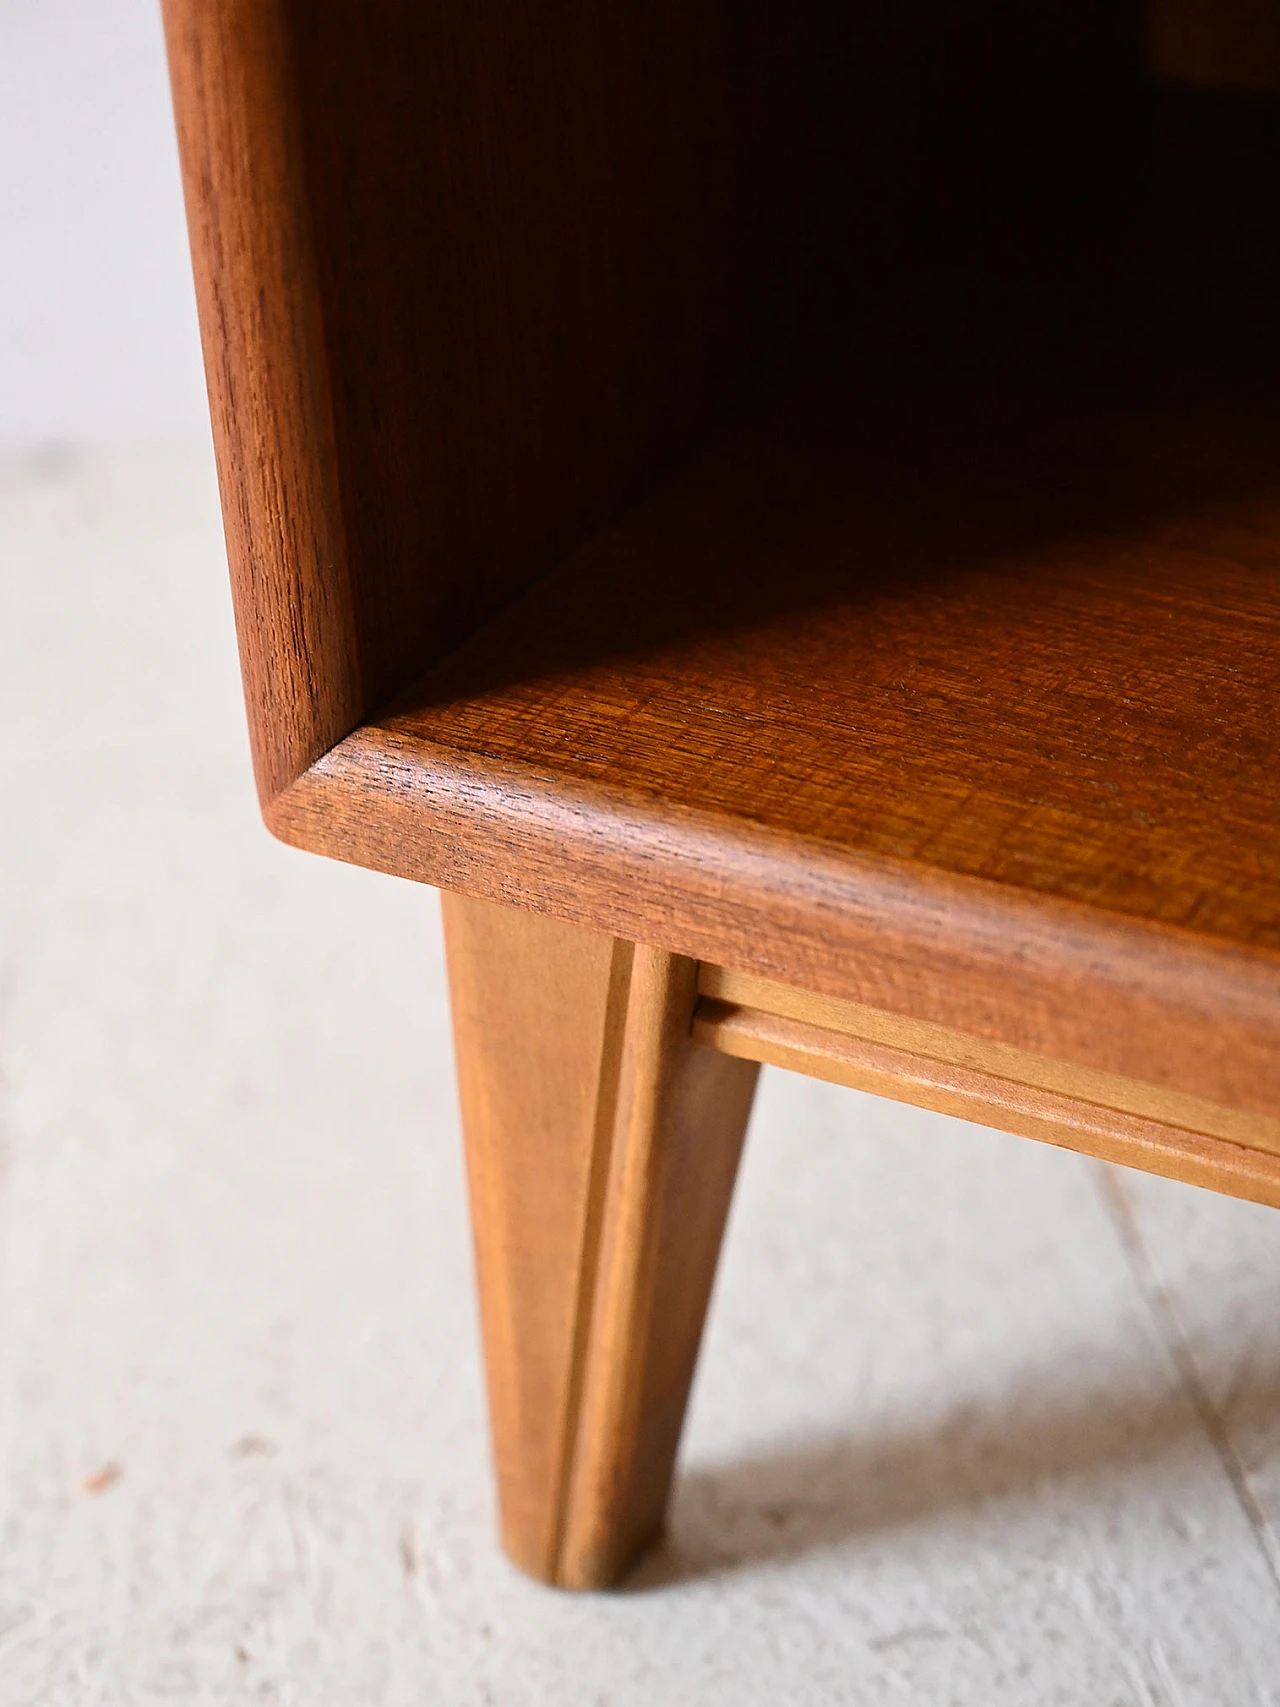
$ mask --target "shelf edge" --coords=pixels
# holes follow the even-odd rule
[[[646,797],[431,743],[369,724],[343,740],[268,805],[265,814],[271,832],[291,845],[420,882],[512,905],[728,967],[1265,1115],[1280,1116],[1280,954],[928,867],[878,859]]]

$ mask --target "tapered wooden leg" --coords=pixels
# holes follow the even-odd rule
[[[756,1065],[702,1049],[690,1038],[696,963],[490,903],[444,896],[444,915],[503,1539],[509,1555],[531,1576],[568,1588],[601,1588],[617,1583],[661,1529],[673,1464],[757,1073]]]

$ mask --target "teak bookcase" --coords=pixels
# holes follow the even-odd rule
[[[168,42],[253,749],[266,822],[286,842],[442,887],[503,1531],[511,1557],[535,1576],[570,1587],[615,1583],[659,1528],[758,1063],[776,1063],[1267,1203],[1280,1204],[1280,278],[1272,255],[1280,192],[1280,14],[1263,0],[1161,0],[1145,19],[1122,0],[438,0],[165,0]]]

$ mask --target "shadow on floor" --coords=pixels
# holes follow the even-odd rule
[[[774,1562],[794,1560],[886,1531],[999,1501],[1032,1499],[1043,1488],[1110,1469],[1153,1464],[1205,1440],[1200,1419],[1170,1365],[1164,1380],[1158,1359],[1141,1360],[1142,1383],[1116,1366],[1112,1382],[1094,1376],[1089,1386],[1064,1391],[1063,1372],[1073,1360],[1061,1357],[1053,1370],[1028,1373],[1002,1404],[961,1404],[948,1415],[868,1436],[853,1429],[775,1443],[730,1462],[696,1467],[676,1480],[670,1533],[629,1579],[628,1589],[640,1592]],[[1231,1396],[1232,1413],[1249,1417],[1280,1416],[1280,1357],[1268,1367],[1253,1367]]]

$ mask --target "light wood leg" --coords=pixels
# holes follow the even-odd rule
[[[446,894],[444,914],[503,1541],[512,1559],[537,1579],[576,1589],[615,1585],[660,1531],[685,1408],[758,1068],[694,1045],[689,1034],[697,984],[695,962],[503,907]]]

